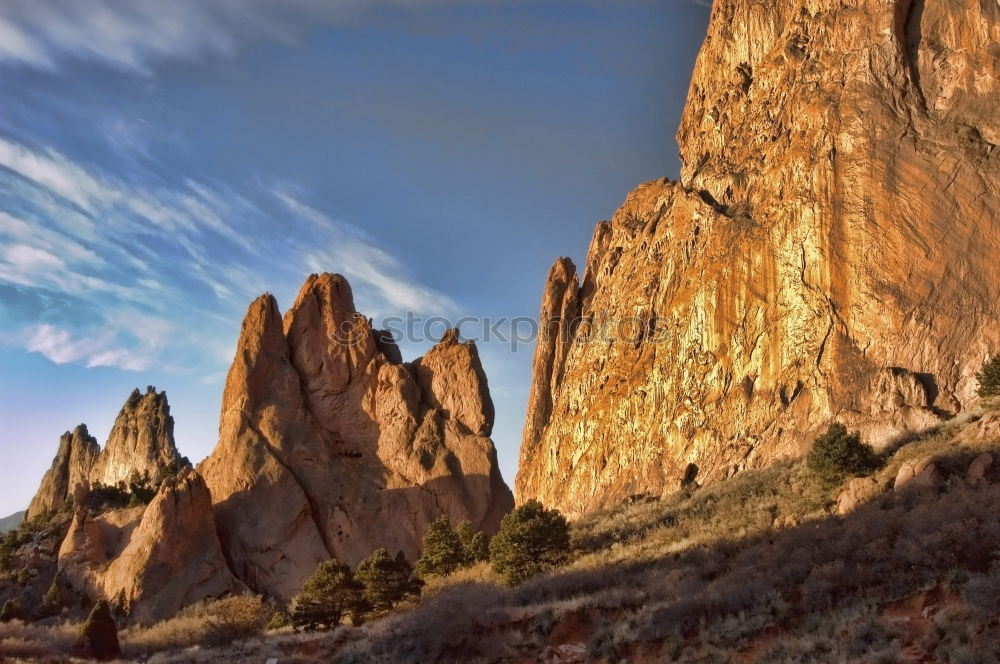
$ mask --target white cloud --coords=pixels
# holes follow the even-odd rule
[[[352,284],[368,291],[376,301],[359,303],[359,308],[367,309],[365,314],[377,316],[388,314],[398,315],[407,312],[431,313],[440,315],[454,313],[458,308],[450,298],[429,288],[422,286],[407,275],[404,266],[393,256],[378,246],[357,229],[336,221],[284,192],[275,192],[276,196],[294,213],[310,222],[327,237],[328,251],[310,251],[306,257],[307,266],[314,272],[333,271],[343,273]]]

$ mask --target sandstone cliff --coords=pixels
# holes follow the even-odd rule
[[[40,485],[25,514],[25,520],[30,520],[49,510],[62,508],[72,496],[75,487],[87,481],[100,452],[100,447],[95,439],[89,434],[86,425],[81,424],[71,432],[66,432],[61,436],[58,448],[51,467],[43,476]]]
[[[975,398],[975,372],[987,356],[1000,350],[1000,309],[997,304],[1000,189],[1000,118],[994,110],[1000,95],[1000,6],[996,2],[913,0],[716,0],[706,41],[698,58],[678,139],[683,165],[680,182],[652,181],[633,191],[611,221],[598,224],[581,276],[567,260],[552,268],[542,307],[543,336],[539,343],[517,482],[518,500],[536,498],[575,515],[637,494],[662,494],[688,481],[708,482],[803,451],[800,443],[834,418],[845,421],[877,445],[967,407]]]
[[[164,467],[180,467],[181,458],[176,448],[173,433],[174,424],[165,392],[157,392],[151,385],[143,395],[137,389],[132,392],[116,419],[106,444],[90,475],[90,481],[111,486],[123,481],[128,482],[134,472],[141,476],[148,474],[154,480]]]
[[[174,478],[164,481],[149,506],[110,511],[92,516],[85,507],[79,507],[59,552],[59,567],[62,577],[90,596],[124,600],[131,620],[148,623],[174,615],[181,607],[208,598],[215,598],[247,590],[229,571],[216,533],[210,495],[203,479],[188,467]]]
[[[429,521],[445,513],[455,522],[468,519],[477,527],[492,532],[514,501],[497,468],[495,449],[489,437],[493,424],[493,407],[475,347],[449,334],[423,358],[411,364],[401,362],[399,351],[387,334],[373,329],[369,320],[356,312],[350,287],[340,275],[311,275],[283,319],[273,296],[265,294],[249,306],[224,392],[218,448],[199,468],[212,492],[219,535],[228,561],[236,576],[256,591],[288,599],[320,562],[332,556],[353,564],[379,547],[404,551],[411,559],[418,555],[420,540]]]

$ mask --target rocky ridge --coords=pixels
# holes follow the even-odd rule
[[[994,297],[1000,278],[992,258],[1000,244],[996,212],[1000,206],[1000,125],[993,110],[998,93],[1000,8],[994,3],[911,0],[795,0],[764,4],[741,0],[717,0],[695,70],[678,138],[683,165],[680,182],[650,181],[632,192],[612,220],[598,225],[581,275],[567,259],[558,261],[549,276],[541,310],[543,336],[538,345],[516,489],[519,501],[532,497],[576,515],[640,494],[662,495],[689,481],[711,482],[803,452],[803,441],[832,420],[842,420],[879,446],[966,409],[976,400],[974,372],[1000,347],[1000,310]]]
[[[332,556],[353,564],[378,547],[403,551],[412,559],[418,555],[420,540],[429,521],[444,513],[455,523],[469,519],[476,528],[492,532],[514,501],[499,472],[492,440],[493,407],[475,346],[450,333],[421,359],[405,364],[390,336],[372,328],[371,321],[356,312],[350,287],[341,275],[311,275],[283,318],[272,295],[263,295],[249,306],[224,392],[218,448],[199,467],[212,494],[218,529],[226,557],[236,576],[255,591],[288,599],[319,562]]]

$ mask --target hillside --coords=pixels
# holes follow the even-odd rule
[[[25,518],[25,511],[20,511],[0,519],[0,534],[8,532],[17,528]]]
[[[282,662],[304,662],[327,657],[338,663],[521,662],[921,662],[992,662],[991,646],[1000,638],[997,598],[1000,533],[994,514],[1000,500],[1000,420],[1000,408],[991,407],[951,421],[900,444],[871,475],[825,488],[802,462],[787,461],[703,488],[694,486],[665,500],[640,499],[573,522],[571,560],[564,568],[511,589],[495,582],[485,564],[431,585],[418,603],[361,626],[342,626],[335,631],[292,635],[283,630],[218,648],[172,651],[169,644],[199,643],[177,635],[191,620],[122,633],[125,651],[133,656],[165,648],[149,662],[238,662],[249,656],[278,656]],[[46,653],[44,627],[0,627],[5,650],[14,639],[23,655]]]

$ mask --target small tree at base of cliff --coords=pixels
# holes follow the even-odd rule
[[[567,520],[557,509],[547,510],[537,501],[531,500],[504,516],[497,534],[491,541],[489,548],[491,566],[494,572],[509,585],[519,584],[532,576],[555,568],[564,561],[569,548],[569,533]]]
[[[808,468],[826,485],[834,485],[848,476],[860,476],[871,472],[879,466],[878,456],[870,445],[863,443],[857,433],[851,434],[843,424],[835,423],[830,426],[825,434],[818,437],[806,459]]]
[[[985,363],[981,371],[975,375],[979,383],[978,395],[983,398],[994,397],[1000,395],[1000,354],[996,354],[992,359]]]
[[[58,615],[63,609],[63,601],[62,594],[57,581],[55,578],[42,598],[41,609],[41,616],[48,617]]]
[[[475,531],[470,521],[462,521],[455,530],[463,546],[464,556],[466,565],[471,565],[489,560],[488,540],[483,532]]]
[[[0,611],[0,623],[6,623],[15,620],[20,620],[24,618],[22,608],[19,602],[15,597],[7,600]]]
[[[442,516],[430,524],[422,540],[422,554],[416,565],[416,572],[422,578],[427,578],[431,576],[443,576],[451,573],[465,565],[465,552],[460,538],[452,528],[447,516]]]
[[[302,628],[309,630],[334,627],[339,625],[344,616],[350,614],[357,624],[368,607],[362,595],[362,589],[348,565],[333,559],[320,564],[312,575],[305,583],[300,593],[294,598],[291,619],[295,630]]]
[[[356,576],[363,588],[364,598],[375,612],[385,612],[408,596],[419,595],[422,584],[414,575],[413,569],[402,552],[392,558],[385,548],[380,548],[358,564]]]
[[[112,616],[109,603],[102,598],[96,603],[83,627],[81,636],[83,644],[92,658],[103,661],[111,660],[119,657],[121,653],[119,643],[117,626]]]

